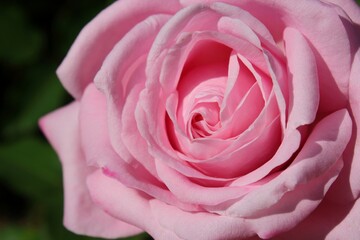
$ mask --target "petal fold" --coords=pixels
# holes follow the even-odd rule
[[[85,26],[75,41],[62,63],[58,68],[57,73],[63,85],[72,96],[76,98],[80,98],[84,90],[89,83],[93,81],[95,75],[100,68],[104,59],[112,49],[115,44],[135,25],[147,17],[154,14],[165,13],[171,14],[177,11],[180,7],[177,0],[169,0],[165,2],[160,0],[155,0],[146,2],[139,0],[121,0],[114,3],[103,11],[89,23]]]
[[[60,157],[62,163],[64,184],[64,225],[70,230],[79,234],[109,238],[126,237],[140,233],[142,230],[112,217],[105,212],[95,204],[89,194],[86,184],[87,175],[92,173],[94,169],[86,165],[86,161],[82,151],[80,142],[78,117],[80,104],[74,101],[73,103],[45,116],[40,121],[40,126]]]

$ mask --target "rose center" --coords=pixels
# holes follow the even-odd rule
[[[204,103],[198,104],[197,109],[192,113],[190,125],[189,124],[191,134],[195,138],[210,136],[220,128],[221,128],[221,124],[220,120],[219,115],[220,108],[218,103],[214,102],[207,102],[209,103]]]

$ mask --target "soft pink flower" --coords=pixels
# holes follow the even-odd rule
[[[352,0],[297,0],[229,0],[218,2],[210,0],[119,0],[103,11],[83,29],[57,72],[62,84],[74,98],[74,102],[42,118],[39,125],[62,160],[65,191],[65,226],[76,233],[109,238],[129,236],[145,231],[158,240],[193,239],[201,240],[220,239],[358,239],[360,235],[360,38],[360,8]]]

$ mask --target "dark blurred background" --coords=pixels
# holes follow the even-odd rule
[[[71,101],[71,97],[64,91],[55,74],[55,70],[64,57],[81,28],[95,16],[101,10],[113,2],[112,0],[60,0],[47,1],[43,0],[14,0],[0,2],[0,124],[0,240],[63,240],[96,239],[74,235],[62,226],[63,200],[61,167],[56,155],[42,135],[37,126],[38,119],[45,114]],[[151,239],[147,234],[127,239],[140,240]]]
[[[0,124],[0,240],[63,240],[96,239],[74,235],[62,226],[63,202],[62,177],[60,164],[56,155],[38,129],[37,121],[43,115],[71,101],[71,97],[64,91],[55,74],[55,70],[62,60],[82,27],[88,22],[100,11],[113,2],[112,0],[79,0],[75,1],[65,0],[55,0],[51,1],[39,0],[14,0],[0,2]],[[129,239],[136,240],[152,239],[145,234]]]

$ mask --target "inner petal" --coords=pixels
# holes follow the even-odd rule
[[[207,109],[207,107],[211,107],[212,116],[219,114],[219,106],[215,107],[217,105],[220,105],[222,101],[224,90],[224,86],[226,79],[224,76],[219,78],[215,78],[202,82],[191,91],[187,96],[182,99],[178,112],[178,118],[182,118],[185,123],[186,121],[188,129],[192,118],[193,113],[200,112],[203,116],[208,115],[210,109]],[[187,76],[186,81],[194,81],[198,78],[206,77],[207,68],[202,68]],[[216,65],[212,69],[217,69]],[[213,102],[215,105],[212,105]],[[209,115],[207,118],[209,119]],[[215,118],[219,118],[218,116]]]
[[[208,136],[212,134],[211,126],[215,126],[218,121],[219,115],[219,106],[221,104],[224,93],[224,87],[226,83],[227,70],[231,49],[223,44],[208,40],[202,40],[197,43],[191,51],[184,66],[177,89],[179,94],[179,106],[177,112],[177,118],[179,122],[184,122],[185,131],[190,139],[196,138],[202,136]]]
[[[241,66],[237,55],[233,52],[230,58],[228,70],[228,77],[226,86],[226,90],[224,94],[224,100],[221,107],[221,120],[223,121],[227,119],[232,115],[234,110],[240,101],[246,93],[254,83],[255,81],[249,72],[246,67]]]
[[[219,104],[215,102],[209,102],[207,103],[203,103],[197,104],[192,115],[191,120],[189,125],[190,127],[191,134],[193,138],[204,137],[212,135],[221,125],[219,115]]]

